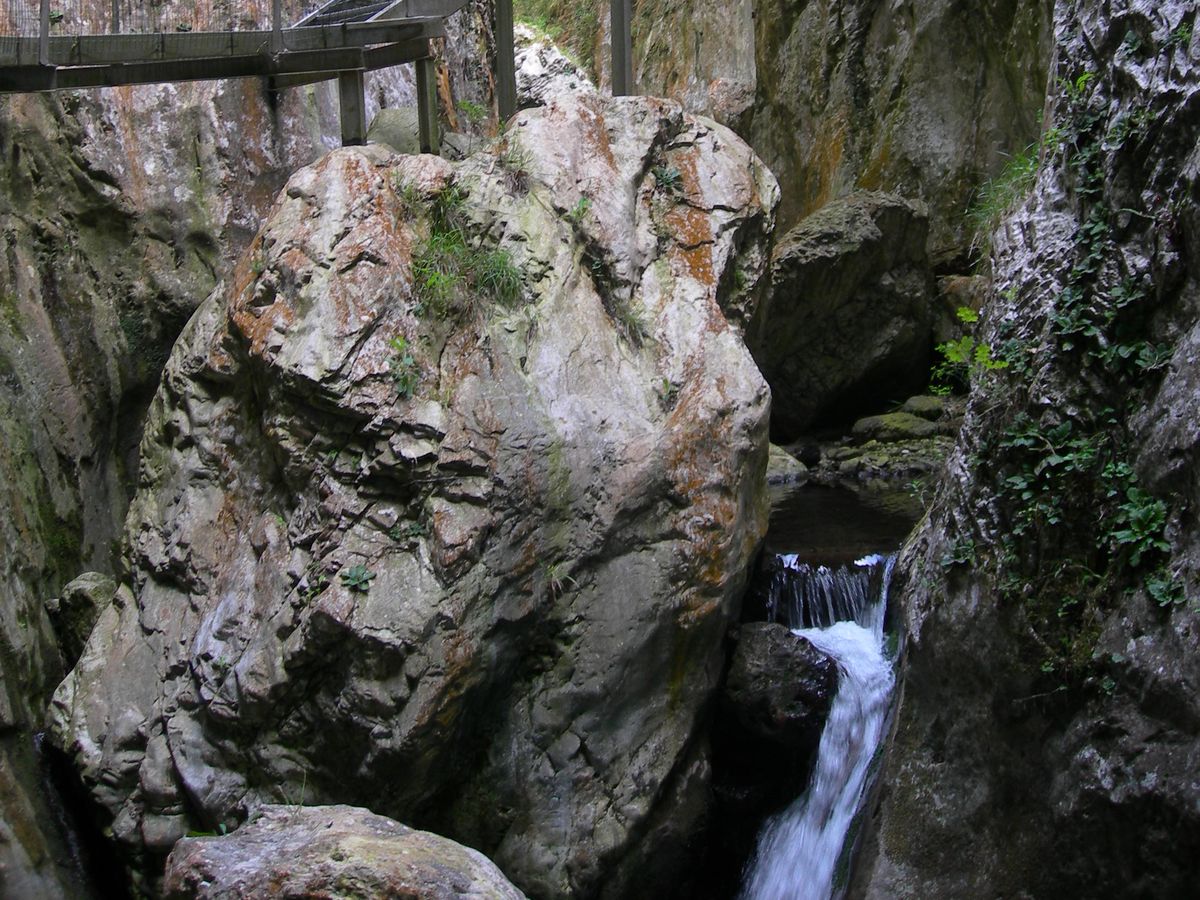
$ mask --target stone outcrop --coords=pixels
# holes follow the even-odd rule
[[[8,513],[0,519],[0,710],[0,731],[26,732],[39,726],[44,706],[64,671],[44,602],[81,570],[114,572],[123,518],[136,481],[138,444],[144,417],[172,343],[187,320],[250,242],[286,176],[338,144],[337,94],[332,83],[268,95],[259,79],[0,97],[0,222],[4,251],[0,272],[0,504]],[[451,21],[445,67],[448,103],[464,96],[490,106],[490,89],[476,61],[490,41],[490,0],[477,0]],[[410,72],[401,67],[368,76],[368,106],[414,102]],[[212,3],[171,11],[174,22],[200,28]],[[236,3],[238,16],[266,21],[272,5],[268,0]],[[21,813],[4,795],[0,817],[14,822]],[[81,6],[102,20],[109,4],[95,0]],[[292,17],[309,3],[287,0],[285,10]],[[32,761],[14,760],[15,771],[29,771]],[[4,749],[27,748],[26,738]],[[54,877],[48,857],[39,864]],[[35,793],[18,802],[40,803]]]
[[[127,521],[129,579],[102,615],[79,664],[55,695],[50,734],[73,759],[120,845],[149,866],[189,829],[234,825],[256,807],[279,800],[354,803],[484,850],[531,896],[625,896],[670,881],[707,795],[708,764],[701,719],[724,669],[723,636],[737,608],[750,555],[766,528],[767,390],[740,336],[764,286],[777,186],[768,171],[733,133],[668,101],[572,97],[517,115],[501,142],[456,166],[434,157],[397,157],[381,146],[337,151],[292,178],[229,282],[203,305],[175,347],[146,427],[140,485]]]
[[[516,26],[515,37],[518,44],[515,57],[518,108],[525,108],[545,105],[557,96],[570,93],[594,93],[596,89],[587,73],[570,59],[546,37],[524,24]]]
[[[1194,3],[1061,2],[1056,12],[1057,64],[1047,116],[1047,144],[1033,193],[1004,220],[993,238],[994,285],[980,338],[1011,364],[975,383],[960,441],[927,524],[900,564],[908,642],[903,705],[885,764],[877,826],[851,897],[1077,896],[1184,897],[1194,892],[1200,816],[1196,771],[1200,672],[1200,553],[1195,521],[1200,445],[1196,438],[1196,352],[1200,219],[1196,197],[1200,43],[1194,34]]]
[[[799,224],[778,241],[772,263],[772,285],[767,301],[759,309],[748,333],[748,345],[773,390],[772,436],[783,443],[794,439],[820,418],[847,423],[871,406],[877,408],[890,398],[898,402],[928,380],[934,310],[934,282],[926,251],[927,221],[925,207],[893,196],[866,192],[833,202]]]
[[[988,0],[967,5],[946,0],[915,0],[886,4],[863,0],[710,3],[641,0],[634,16],[635,73],[640,93],[678,98],[689,110],[718,118],[748,140],[780,180],[784,190],[779,219],[785,228],[854,190],[888,191],[923,200],[931,210],[931,253],[938,265],[965,258],[972,236],[963,215],[980,183],[1001,172],[1009,160],[1036,139],[1051,54],[1051,0]],[[607,18],[607,3],[551,4],[559,12],[554,24],[569,32],[578,6],[588,7],[602,25]],[[598,68],[607,73],[607,45],[599,47]]]
[[[408,828],[392,820],[352,807],[266,806],[254,820],[227,836],[182,838],[168,858],[163,893],[166,900],[240,900],[251,896],[354,898],[415,897],[424,900],[524,900],[523,896],[484,855],[438,836]]]

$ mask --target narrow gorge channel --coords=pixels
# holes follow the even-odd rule
[[[888,722],[895,679],[895,635],[887,633],[889,591],[898,548],[915,520],[914,500],[905,492],[891,489],[862,492],[812,485],[776,497],[765,550],[750,594],[748,614],[784,626],[837,665],[837,684],[805,789],[781,811],[769,817],[758,834],[754,851],[744,870],[739,900],[824,900],[843,895],[854,850],[854,824],[877,770],[877,754]]]

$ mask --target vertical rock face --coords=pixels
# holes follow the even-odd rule
[[[0,504],[8,513],[0,518],[0,730],[27,730],[41,719],[43,706],[63,670],[42,603],[84,568],[113,572],[122,523],[137,472],[136,449],[144,416],[171,344],[184,324],[249,242],[287,175],[338,144],[337,99],[329,86],[290,90],[271,100],[259,79],[0,97]],[[490,90],[476,61],[490,41],[486,2],[479,0],[453,20],[446,64],[455,95],[486,101]],[[406,68],[371,75],[367,104],[411,103],[413,94]],[[239,15],[265,21],[272,4],[258,0],[237,4]],[[108,0],[91,4],[98,22],[107,14]],[[284,6],[293,15],[307,4],[291,1]]]
[[[931,252],[939,263],[964,253],[970,238],[961,220],[976,186],[1002,169],[1006,160],[1035,139],[1051,49],[1050,0],[996,0],[971,4],[934,0],[908,0],[885,4],[855,0],[719,4],[650,0],[637,4],[634,33],[639,92],[679,98],[689,109],[719,118],[748,140],[784,186],[780,222],[788,227],[830,201],[860,189],[891,192],[927,202],[931,213]]]
[[[1060,2],[1056,14],[1057,60],[1043,160],[1033,192],[994,235],[995,286],[981,338],[1010,364],[977,384],[949,479],[920,539],[905,560],[908,668],[898,729],[885,766],[878,830],[852,897],[1032,896],[1179,897],[1193,894],[1200,832],[1200,791],[1196,779],[1200,631],[1197,508],[1196,355],[1200,290],[1199,119],[1200,61],[1194,3]]]
[[[606,101],[592,94],[520,113],[498,145],[454,167],[437,158],[389,156],[382,148],[338,151],[292,178],[230,282],[206,301],[175,348],[146,428],[139,489],[127,522],[131,578],[102,617],[77,668],[56,693],[51,730],[111,819],[112,834],[135,855],[163,853],[189,828],[234,824],[251,808],[276,799],[349,802],[454,837],[489,853],[530,896],[621,896],[671,877],[680,849],[704,804],[708,767],[698,719],[722,673],[722,637],[738,602],[744,568],[764,529],[768,391],[740,338],[762,284],[778,190],[769,172],[731,131],[662,100]]]

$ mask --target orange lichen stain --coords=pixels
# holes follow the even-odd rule
[[[717,282],[713,261],[713,243],[714,239],[711,216],[704,210],[686,202],[677,202],[665,216],[667,225],[672,229],[678,246],[671,255],[682,264],[682,273],[715,292]],[[672,161],[679,172],[684,198],[703,197],[703,190],[700,184],[694,154],[678,155]]]
[[[615,172],[618,167],[609,136],[606,121],[594,103],[581,104],[579,119],[585,129],[580,142],[580,146],[593,148],[596,153],[605,160],[609,168]]]
[[[884,174],[890,166],[891,160],[891,139],[890,134],[880,146],[876,148],[863,172],[859,178],[856,187],[865,190],[883,190]]]
[[[273,131],[273,124],[266,115],[266,107],[263,101],[264,93],[253,80],[247,79],[238,85],[241,92],[241,117],[238,124],[239,132],[246,135],[270,135]],[[242,143],[247,160],[254,164],[260,172],[272,168],[272,163],[262,151],[262,142],[251,140]]]
[[[833,197],[835,179],[843,161],[847,128],[844,121],[836,120],[831,124],[832,130],[825,142],[820,142],[811,147],[807,160],[807,164],[803,167],[801,207],[800,216],[805,216],[826,205]]]

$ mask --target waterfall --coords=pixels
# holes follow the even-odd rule
[[[745,900],[829,900],[834,890],[835,873],[847,834],[867,784],[868,770],[881,738],[894,677],[891,663],[883,652],[883,624],[894,557],[873,556],[858,560],[853,566],[834,570],[799,563],[794,556],[779,556],[768,605],[772,614],[839,663],[839,684],[819,746],[818,757],[808,788],[790,807],[764,825],[740,896]]]

